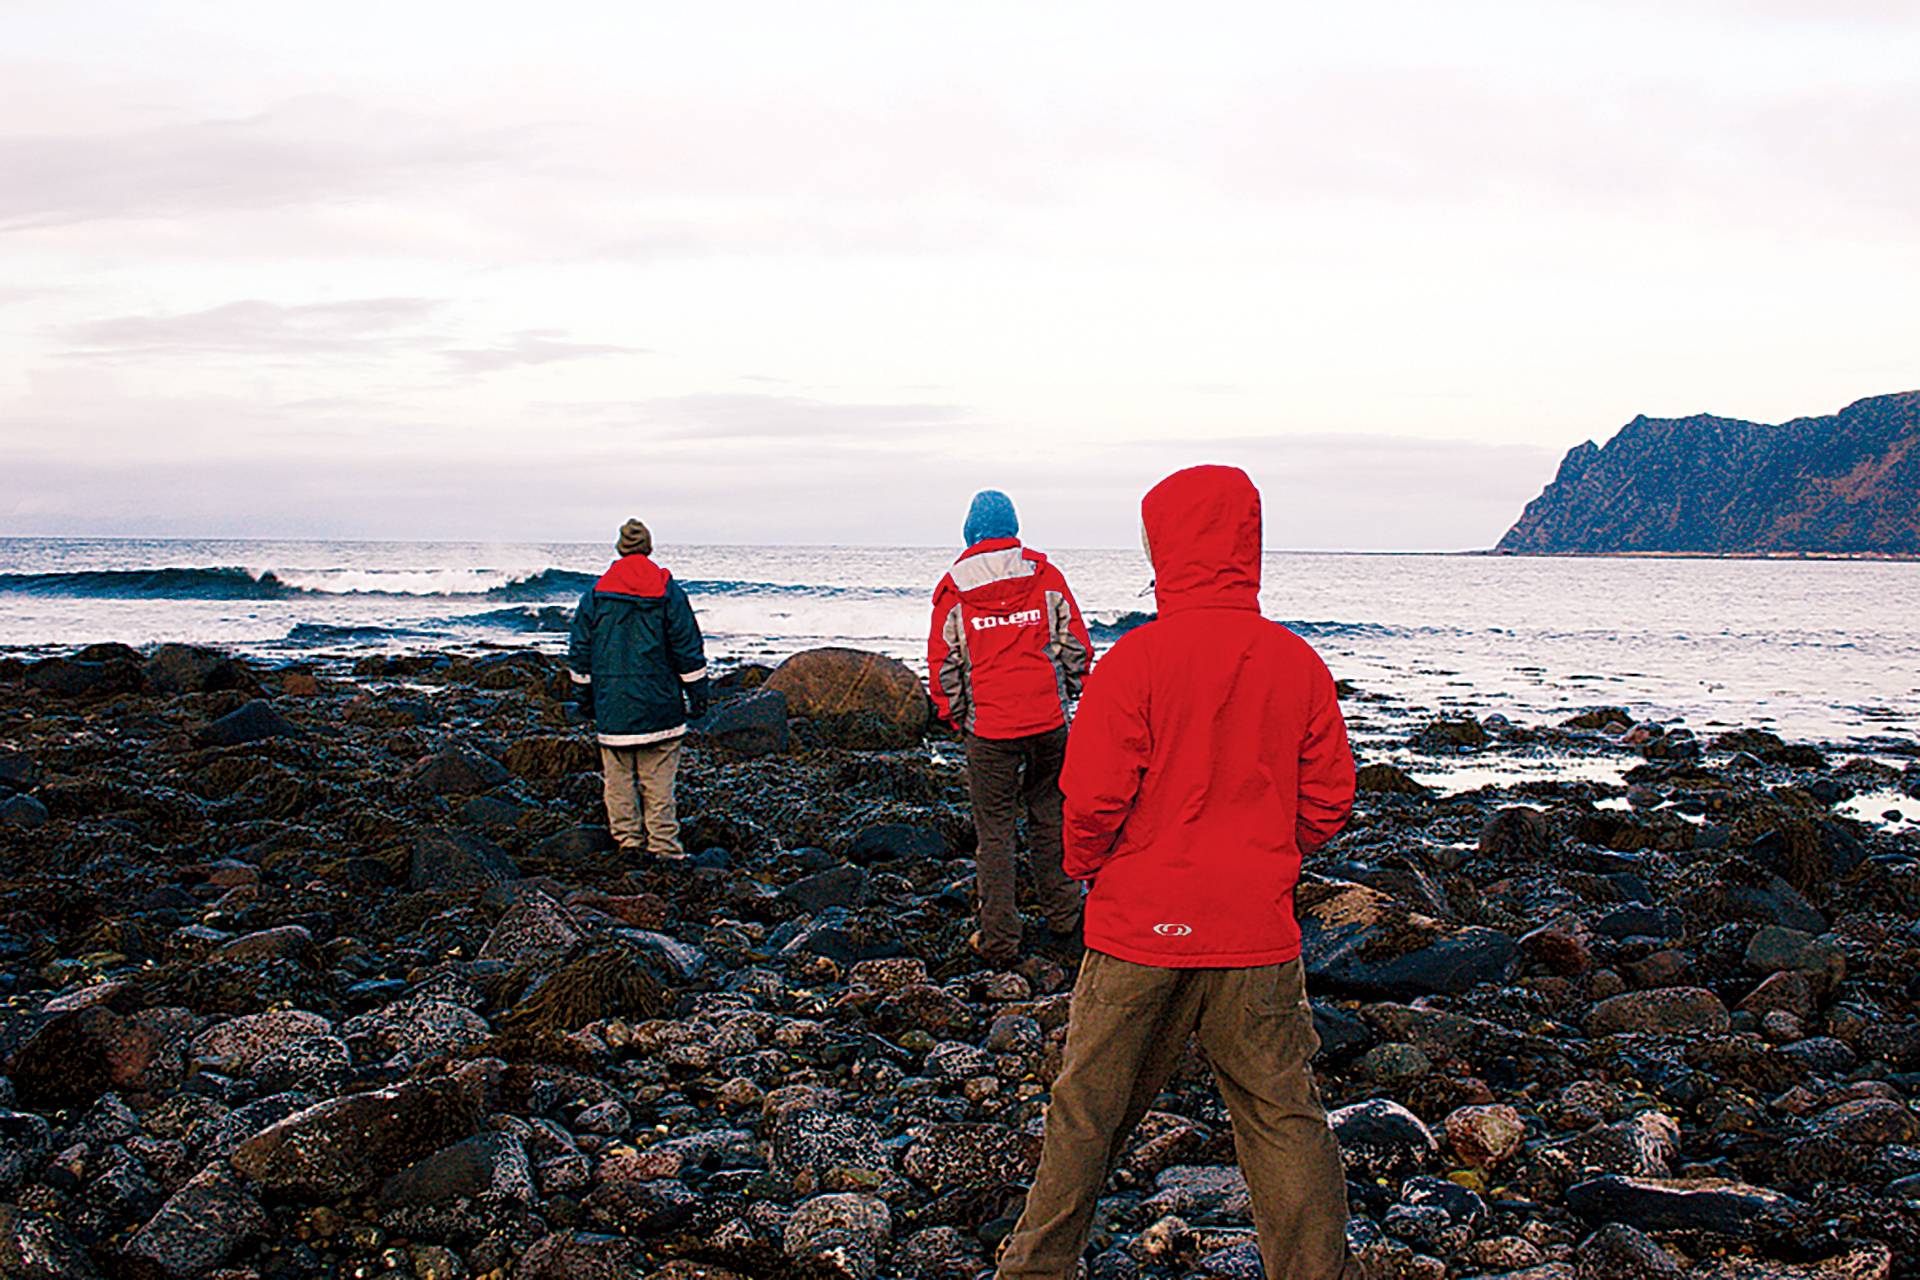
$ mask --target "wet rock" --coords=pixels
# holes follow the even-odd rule
[[[1446,1179],[1422,1175],[1407,1179],[1401,1188],[1399,1203],[1390,1207],[1382,1223],[1389,1234],[1435,1254],[1451,1254],[1461,1251],[1477,1232],[1484,1230],[1492,1218],[1487,1206],[1479,1195]]]
[[[1236,1165],[1180,1165],[1161,1170],[1154,1179],[1155,1192],[1142,1206],[1153,1214],[1177,1214],[1187,1219],[1214,1222],[1248,1222],[1251,1216],[1251,1194],[1241,1170]]]
[[[1681,1035],[1724,1034],[1730,1027],[1729,1012],[1718,996],[1702,988],[1675,987],[1623,993],[1601,1001],[1594,1005],[1586,1020],[1588,1035],[1598,1036],[1638,1032]]]
[[[536,848],[537,857],[549,861],[563,861],[588,858],[594,855],[613,851],[616,845],[609,831],[604,826],[580,826],[561,831],[541,841]]]
[[[1518,1152],[1526,1136],[1525,1120],[1517,1110],[1507,1104],[1460,1107],[1446,1116],[1443,1126],[1448,1145],[1462,1163],[1473,1167],[1488,1168],[1501,1164]]]
[[[286,925],[250,933],[220,944],[209,956],[210,960],[241,964],[273,959],[286,959],[301,963],[310,963],[316,950],[312,933],[302,925]]]
[[[14,794],[0,799],[0,825],[29,830],[43,827],[49,820],[49,810],[41,801],[29,794]]]
[[[763,687],[785,695],[791,715],[811,720],[870,717],[879,733],[871,742],[878,746],[902,746],[918,739],[929,721],[930,705],[921,681],[905,663],[876,654],[845,648],[824,648],[801,652],[787,659],[767,679]]]
[[[121,1015],[103,1004],[57,1013],[40,1025],[13,1054],[8,1070],[22,1104],[38,1111],[88,1104],[110,1089],[138,1091],[147,1083],[150,1072],[167,1057],[166,1037],[160,1029],[145,1021]]]
[[[440,890],[485,888],[518,877],[519,869],[510,857],[492,842],[471,833],[453,830],[429,829],[418,834],[413,845],[408,884],[415,890]]]
[[[1767,925],[1754,933],[1747,946],[1744,957],[1745,966],[1752,972],[1769,974],[1786,971],[1806,974],[1820,995],[1836,990],[1846,978],[1847,965],[1844,951],[1833,943],[1800,930]]]
[[[1575,1273],[1579,1280],[1681,1280],[1683,1269],[1670,1253],[1642,1232],[1622,1223],[1608,1223],[1601,1226],[1578,1245],[1575,1256]]]
[[[840,1193],[817,1196],[800,1204],[787,1221],[783,1242],[784,1253],[814,1267],[821,1275],[848,1280],[870,1280],[878,1271],[878,1252],[891,1234],[891,1216],[885,1202],[873,1196]]]
[[[842,865],[818,872],[784,886],[778,893],[779,900],[803,912],[814,913],[830,907],[853,907],[861,904],[867,896],[868,874],[865,868],[855,865]]]
[[[474,1132],[480,1125],[495,1064],[479,1062],[444,1077],[410,1081],[391,1088],[330,1099],[288,1117],[238,1145],[229,1158],[234,1169],[270,1192],[286,1195],[337,1196],[365,1191],[398,1170]]]
[[[51,1217],[23,1210],[10,1205],[0,1205],[0,1275],[12,1280],[99,1280],[99,1274],[82,1245],[63,1224]]]
[[[207,725],[194,735],[194,745],[204,748],[232,747],[267,740],[305,737],[305,731],[288,721],[266,701],[256,698]]]
[[[1470,717],[1457,720],[1437,719],[1421,730],[1420,741],[1430,748],[1457,748],[1474,749],[1486,746],[1491,738],[1479,721]]]
[[[1526,806],[1510,806],[1497,811],[1483,826],[1478,839],[1478,850],[1482,855],[1497,857],[1520,857],[1535,856],[1546,852],[1555,845],[1556,837],[1551,823],[1542,811]]]
[[[805,1173],[820,1179],[835,1169],[889,1170],[890,1159],[877,1124],[865,1117],[837,1110],[805,1108],[780,1113],[771,1131],[775,1163],[790,1176]]]
[[[630,1280],[640,1259],[641,1249],[639,1242],[620,1236],[568,1230],[547,1235],[528,1248],[515,1263],[512,1274],[513,1280]]]
[[[491,1031],[485,1019],[468,1009],[448,1001],[426,998],[412,998],[348,1019],[341,1027],[341,1035],[362,1059],[376,1060],[396,1055],[415,1063],[473,1048],[485,1042]]]
[[[1683,912],[1675,908],[1633,903],[1610,910],[1594,920],[1591,926],[1594,933],[1613,939],[1640,938],[1679,940],[1686,936],[1686,918]]]
[[[39,1169],[51,1152],[52,1128],[48,1121],[40,1116],[0,1109],[0,1195],[11,1191]]]
[[[500,763],[477,751],[457,744],[451,744],[416,764],[409,778],[416,789],[428,795],[467,795],[489,790],[508,781],[510,774]]]
[[[269,1232],[269,1220],[259,1201],[229,1169],[217,1164],[206,1167],[170,1197],[126,1245],[127,1255],[154,1263],[169,1277],[195,1277],[231,1258],[247,1244]]]
[[[885,823],[865,828],[856,834],[848,849],[848,861],[859,864],[906,859],[940,860],[946,857],[948,849],[945,835],[931,828],[901,823]]]
[[[1566,1205],[1586,1221],[1597,1224],[1613,1222],[1652,1232],[1696,1232],[1738,1239],[1751,1239],[1767,1224],[1789,1219],[1801,1209],[1797,1202],[1779,1192],[1734,1181],[1711,1179],[1651,1179],[1607,1175],[1577,1183],[1566,1191]]]
[[[1337,1109],[1328,1115],[1350,1176],[1396,1183],[1419,1171],[1440,1148],[1425,1124],[1413,1113],[1393,1100],[1378,1098]]]
[[[1303,950],[1311,987],[1329,992],[1365,995],[1408,996],[1460,993],[1480,984],[1502,980],[1510,971],[1519,953],[1513,938],[1492,929],[1474,926],[1455,929],[1411,911],[1387,895],[1361,885],[1336,883],[1317,887],[1310,893],[1304,885],[1297,898]]]
[[[214,1024],[195,1037],[190,1047],[195,1058],[220,1060],[230,1070],[248,1075],[261,1059],[296,1042],[310,1038],[331,1036],[334,1030],[332,1021],[318,1014],[302,1010],[283,1010],[241,1016]]]
[[[704,717],[690,723],[689,730],[694,741],[715,745],[745,757],[784,753],[790,744],[787,695],[778,688],[762,688],[718,704]]]
[[[503,1207],[533,1203],[536,1199],[532,1169],[521,1139],[510,1133],[490,1132],[477,1134],[439,1150],[382,1182],[378,1194],[383,1220],[399,1230],[450,1239],[482,1236]]]
[[[1356,778],[1356,788],[1360,793],[1417,795],[1429,795],[1429,789],[1416,781],[1403,770],[1393,765],[1384,763],[1373,763],[1358,768]]]
[[[243,661],[216,650],[184,644],[162,644],[146,660],[142,669],[146,688],[161,694],[207,693],[236,690],[248,693],[259,693],[259,683]]]
[[[904,1173],[937,1192],[963,1187],[982,1188],[1005,1184],[1022,1185],[1030,1179],[1039,1159],[1040,1137],[996,1123],[961,1123],[928,1124],[908,1149],[901,1163]]]
[[[479,954],[480,960],[497,960],[509,963],[540,963],[565,954],[587,936],[564,907],[546,894],[537,892],[529,894],[509,908],[489,935]]]
[[[64,658],[47,658],[29,665],[23,675],[27,687],[61,698],[90,699],[137,692],[143,685],[142,669],[136,661],[125,658],[115,658],[105,661],[87,661]]]

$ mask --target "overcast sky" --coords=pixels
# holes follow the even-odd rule
[[[1346,4],[754,3],[128,3],[15,0],[0,6],[0,533],[602,539],[628,513],[649,519],[665,541],[951,543],[975,487],[1013,492],[1036,542],[1128,545],[1141,492],[1169,468],[1202,460],[1245,464],[1265,489],[1272,547],[1459,548],[1491,545],[1579,440],[1604,439],[1636,413],[1788,419],[1920,384],[1920,7],[1905,0],[1468,0]]]

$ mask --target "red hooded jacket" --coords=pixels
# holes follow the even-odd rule
[[[1087,946],[1131,962],[1174,968],[1248,967],[1289,962],[1301,952],[1293,896],[1303,857],[1339,832],[1351,810],[1356,775],[1332,677],[1310,644],[1258,612],[1262,517],[1258,492],[1242,470],[1207,465],[1177,472],[1149,491],[1142,504],[1143,525],[1156,575],[1157,619],[1128,633],[1104,655],[1088,681],[1070,735],[1063,775],[1066,872],[1092,883],[1085,910]]]
[[[979,738],[1006,740],[1047,732],[1065,725],[1068,702],[1078,697],[1093,655],[1089,634],[1064,576],[1042,553],[1024,546],[1015,538],[985,540],[965,550],[935,589],[928,655],[930,690],[935,709],[944,721]]]

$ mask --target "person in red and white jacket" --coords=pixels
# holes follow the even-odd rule
[[[998,1266],[999,1280],[1065,1280],[1073,1276],[1113,1160],[1197,1036],[1230,1112],[1266,1275],[1294,1280],[1351,1280],[1360,1270],[1347,1252],[1344,1167],[1308,1066],[1318,1044],[1305,989],[1294,894],[1303,861],[1340,831],[1351,811],[1356,775],[1333,678],[1309,644],[1259,611],[1262,525],[1258,491],[1237,468],[1208,466],[1176,472],[1145,495],[1141,520],[1155,577],[1158,617],[1118,640],[1090,676],[1071,731],[1063,775],[1066,872],[1091,883],[1085,917],[1086,954],[1072,999],[1063,1061],[1047,1106],[1042,1156],[1027,1203]]]
[[[928,656],[931,697],[940,717],[964,735],[977,842],[976,871],[979,928],[969,942],[984,960],[1005,968],[1017,961],[1023,930],[1015,895],[1015,846],[1019,811],[1025,809],[1031,845],[1031,864],[1043,914],[1058,943],[1076,948],[1081,909],[1081,889],[1063,870],[1059,778],[1066,747],[1069,710],[1092,664],[1092,642],[1064,575],[1043,554],[1022,545],[1012,500],[995,489],[975,496],[963,530],[968,546],[935,588]]]

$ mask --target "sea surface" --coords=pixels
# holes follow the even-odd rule
[[[1911,752],[1920,736],[1920,563],[1272,553],[1264,557],[1262,605],[1316,645],[1335,671],[1379,704],[1415,715],[1457,710],[1536,723],[1595,705],[1627,705],[1639,716],[1685,721],[1701,732],[1724,726],[1765,726],[1795,740]],[[197,642],[241,651],[267,662],[333,662],[377,651],[529,646],[560,653],[571,608],[612,556],[602,545],[281,541],[0,539],[0,648],[45,653],[99,640]],[[922,668],[930,592],[956,548],[675,546],[658,555],[689,591],[715,660],[770,661],[806,647],[840,643],[885,651]],[[1149,569],[1140,551],[1052,549],[1103,644],[1152,606]]]

